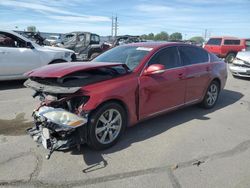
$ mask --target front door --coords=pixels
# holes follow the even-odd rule
[[[147,66],[147,67],[153,64],[163,64],[167,69],[162,73],[150,75],[142,75],[139,79],[139,108],[140,120],[158,113],[178,107],[184,104],[186,82],[185,78],[186,68],[182,66],[179,56],[178,51],[176,47],[169,47],[159,51],[150,61]]]

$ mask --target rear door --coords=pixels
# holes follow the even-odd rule
[[[182,65],[179,56],[178,52],[177,47],[169,47],[159,51],[159,52],[152,57],[147,66],[147,67],[153,64],[162,64],[167,68],[163,73],[151,75],[142,75],[139,79],[139,102],[140,120],[147,117],[164,111],[170,109],[180,106],[184,104],[185,92],[186,81],[185,80],[186,69]]]
[[[185,103],[191,103],[200,100],[202,97],[204,92],[209,84],[211,71],[211,64],[209,61],[209,56],[207,52],[201,48],[189,46],[180,46],[179,49],[181,60],[184,65],[186,68],[187,74],[186,72],[187,85],[186,90]]]

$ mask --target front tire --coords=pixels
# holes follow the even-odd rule
[[[207,90],[204,98],[201,104],[203,108],[210,109],[214,107],[218,99],[220,89],[219,87],[219,83],[216,81],[212,81]]]
[[[103,105],[96,110],[91,114],[90,115],[90,120],[88,124],[88,145],[92,148],[98,150],[100,150],[108,148],[112,146],[117,143],[117,142],[121,136],[125,129],[127,124],[127,118],[126,113],[123,107],[117,103],[111,102]]]
[[[225,61],[228,63],[232,63],[236,56],[236,54],[234,53],[230,53],[226,56]]]

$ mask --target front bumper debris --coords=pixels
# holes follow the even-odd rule
[[[86,142],[86,130],[87,119],[85,118],[79,117],[75,114],[69,112],[63,109],[59,109],[45,106],[41,106],[38,110],[34,111],[32,115],[34,119],[34,127],[27,129],[28,134],[39,144],[43,145],[44,148],[50,150],[46,158],[49,159],[52,153],[56,150],[66,150],[84,143]],[[65,114],[75,116],[79,119],[77,125],[70,125],[59,123],[56,119],[65,118]],[[52,113],[57,114],[58,111],[62,115],[58,118],[49,117],[45,114]]]

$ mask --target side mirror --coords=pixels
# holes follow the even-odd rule
[[[34,47],[31,42],[27,42],[26,45],[27,48],[34,49]]]
[[[154,64],[152,65],[151,65],[144,70],[144,75],[150,75],[159,74],[165,72],[165,68],[166,69],[164,65],[160,64]]]

